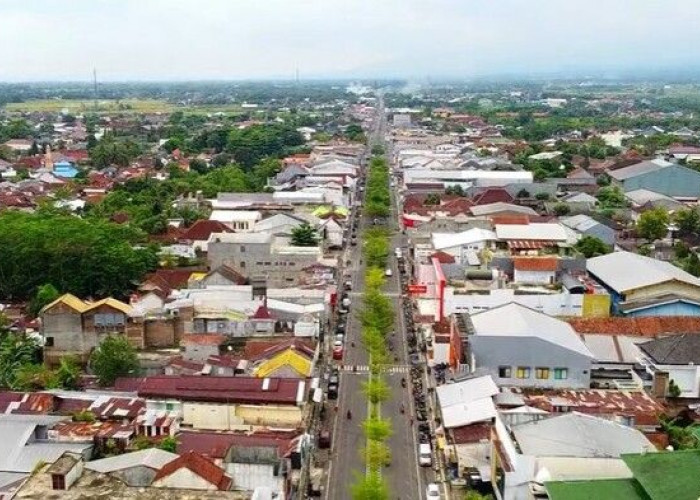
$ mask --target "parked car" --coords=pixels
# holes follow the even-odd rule
[[[390,277],[394,274],[393,273],[391,269],[386,269],[385,272],[385,276]]]
[[[426,496],[428,500],[439,500],[441,497],[439,487],[436,483],[430,483],[427,485],[426,492]]]
[[[338,347],[340,348],[334,348],[333,351],[333,359],[336,360],[342,360],[344,351],[342,347]]]
[[[418,446],[419,465],[428,467],[432,465],[432,452],[430,444],[426,443],[420,443]]]
[[[328,387],[327,395],[329,400],[336,400],[338,397],[338,385],[330,384]]]

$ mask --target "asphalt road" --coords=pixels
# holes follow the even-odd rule
[[[346,257],[351,263],[349,269],[353,286],[351,297],[353,302],[347,323],[344,359],[338,363],[342,365],[336,418],[332,438],[333,442],[325,492],[327,500],[351,500],[350,488],[357,475],[366,473],[361,453],[365,440],[360,424],[366,418],[368,406],[367,400],[361,389],[362,383],[368,379],[368,360],[361,341],[361,325],[356,315],[361,303],[365,269],[359,245],[348,249]],[[393,345],[394,363],[388,369],[384,376],[391,389],[391,398],[381,405],[381,417],[392,419],[393,433],[388,442],[392,456],[392,464],[381,471],[388,481],[392,499],[414,500],[425,498],[425,488],[427,483],[433,480],[431,469],[418,467],[416,427],[410,420],[413,414],[413,403],[409,383],[406,389],[402,387],[401,379],[411,380],[403,315],[399,271],[392,249],[406,246],[406,238],[399,230],[397,209],[392,195],[392,216],[389,227],[393,232],[389,265],[393,275],[388,279],[383,291],[392,299],[396,316],[394,328],[395,333],[390,339]],[[380,98],[379,119],[373,132],[373,142],[384,143],[386,124],[383,107],[383,103]],[[370,222],[362,218],[359,224],[358,235]],[[347,420],[346,415],[348,408],[352,414],[352,420]]]

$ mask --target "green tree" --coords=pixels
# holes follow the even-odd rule
[[[23,368],[33,365],[38,365],[38,360],[40,349],[39,344],[35,338],[17,336],[10,333],[6,333],[0,342],[0,386],[14,390],[18,388],[18,376]]]
[[[474,490],[470,490],[466,492],[464,496],[464,500],[493,500],[493,495],[488,494],[484,495]]]
[[[138,435],[133,439],[130,446],[136,450],[144,450],[153,447],[153,442],[147,436],[143,435]]]
[[[700,229],[700,213],[697,209],[691,208],[678,210],[674,215],[674,220],[678,226],[679,235],[688,236],[697,233]]]
[[[677,385],[673,379],[672,378],[669,382],[668,393],[671,398],[678,398],[681,394],[681,390],[679,386]]]
[[[455,185],[451,186],[448,186],[445,190],[445,194],[450,195],[462,196],[466,196],[466,194],[464,190],[461,185]]]
[[[189,166],[190,170],[198,173],[203,174],[207,172],[208,168],[207,163],[203,160],[194,158],[189,161]]]
[[[385,154],[385,150],[384,147],[378,144],[374,144],[376,145],[373,145],[371,150],[371,154],[376,156],[380,156]]]
[[[436,205],[440,205],[441,202],[440,197],[437,193],[432,193],[427,195],[424,201],[425,206],[426,205],[434,206]]]
[[[665,208],[660,207],[655,209],[646,211],[642,213],[636,225],[636,231],[639,236],[650,242],[663,238],[668,233],[669,215]]]
[[[159,448],[172,453],[176,453],[178,444],[176,438],[171,436],[167,436],[160,441]]]
[[[64,389],[73,390],[77,389],[81,371],[79,362],[75,357],[69,356],[65,356],[60,359],[59,366],[56,371],[56,374],[58,385]]]
[[[575,245],[576,250],[578,251],[587,258],[608,254],[608,253],[612,252],[612,247],[606,245],[603,241],[596,237],[588,235],[584,235]]]
[[[374,415],[363,422],[363,428],[366,438],[370,440],[380,441],[384,441],[392,435],[392,428],[391,421]]]
[[[386,382],[381,377],[374,377],[363,383],[363,391],[372,404],[377,404],[387,400],[390,396],[391,391]]]
[[[60,297],[60,293],[52,284],[48,283],[39,287],[34,297],[29,304],[29,311],[32,316],[36,317],[42,308]]]
[[[368,467],[371,470],[378,470],[383,467],[391,464],[391,452],[387,444],[381,441],[368,440],[366,446],[361,451],[362,456],[364,457]]]
[[[516,195],[517,198],[529,198],[530,196],[530,192],[527,190],[523,188],[518,191]]]
[[[317,246],[319,237],[316,230],[308,223],[305,223],[293,228],[291,232],[291,242],[292,246],[307,247]]]
[[[365,475],[358,475],[351,488],[351,495],[353,500],[389,500],[389,490],[386,481],[378,471],[371,471]]]
[[[121,335],[108,336],[96,349],[91,356],[90,366],[97,377],[100,384],[104,386],[109,386],[119,377],[135,375],[139,369],[139,364],[135,349],[131,345],[125,337]]]
[[[626,206],[626,201],[625,196],[621,189],[617,186],[607,186],[600,188],[596,196],[602,208],[620,208]]]
[[[15,380],[11,388],[20,391],[38,391],[48,389],[54,389],[59,387],[59,382],[55,372],[51,370],[42,364],[34,363],[28,363],[19,367],[15,374]]]
[[[571,210],[569,206],[565,203],[557,203],[553,208],[555,215],[560,216],[564,216],[570,213]]]

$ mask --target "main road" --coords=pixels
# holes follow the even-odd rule
[[[358,226],[359,244],[355,247],[349,246],[345,258],[351,265],[346,269],[352,281],[352,304],[346,327],[345,349],[341,367],[339,394],[332,438],[332,448],[324,497],[329,500],[351,500],[351,487],[357,476],[365,474],[365,466],[361,451],[365,445],[365,438],[360,425],[368,414],[368,403],[361,386],[369,377],[369,362],[361,341],[361,326],[358,313],[362,305],[361,296],[364,286],[365,265],[361,257],[361,233],[371,223],[363,215]],[[384,287],[385,294],[392,299],[396,316],[394,327],[395,333],[390,338],[393,347],[394,363],[387,368],[384,378],[391,389],[391,398],[381,404],[381,416],[392,420],[393,433],[388,442],[392,456],[391,465],[382,470],[390,489],[392,499],[416,500],[425,498],[425,487],[432,472],[419,467],[417,457],[417,442],[410,385],[403,389],[401,379],[410,380],[410,369],[402,304],[400,275],[393,249],[406,247],[406,237],[400,232],[398,207],[392,192],[392,215],[388,226],[391,232],[391,251],[388,267],[392,272]],[[379,144],[384,146],[390,161],[388,146],[385,141],[386,127],[386,117],[381,93],[378,98],[377,112],[369,144]],[[346,419],[348,409],[352,414],[352,420]]]

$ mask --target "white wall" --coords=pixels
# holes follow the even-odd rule
[[[154,482],[152,486],[159,488],[169,488],[190,489],[216,491],[218,488],[190,470],[184,467],[179,469],[170,475]]]
[[[489,294],[454,294],[454,287],[445,287],[444,313],[447,317],[451,314],[468,312],[473,313],[482,311],[513,302],[526,306],[552,316],[582,316],[583,294],[572,295],[565,291],[554,294],[515,294],[513,289],[492,290]]]
[[[684,366],[662,365],[657,367],[661,370],[667,371],[669,374],[669,381],[673,380],[676,385],[680,388],[681,392],[680,397],[698,398],[700,387],[700,366]]]
[[[542,271],[520,270],[514,269],[514,282],[518,283],[537,284],[549,284],[554,282],[555,278],[555,271]]]

